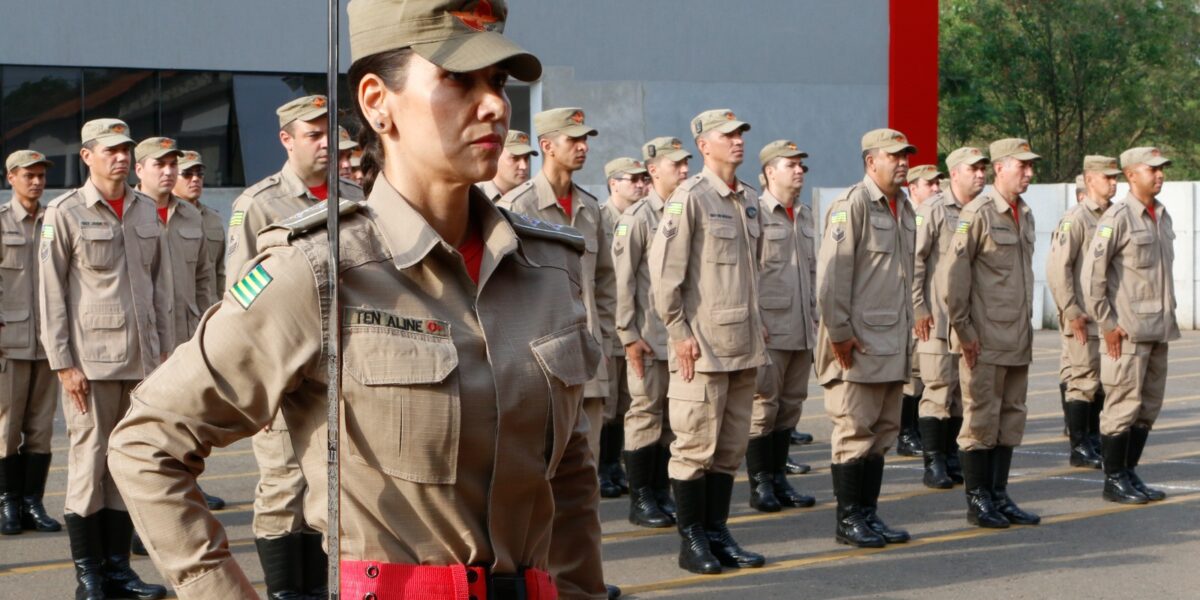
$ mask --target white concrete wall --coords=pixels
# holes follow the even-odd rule
[[[1200,213],[1196,209],[1196,203],[1200,196],[1200,182],[1167,182],[1159,198],[1173,218],[1176,236],[1175,245],[1174,282],[1178,305],[1176,317],[1182,329],[1198,329],[1196,306],[1197,299],[1200,295],[1200,249],[1195,242],[1200,228]],[[1046,262],[1052,235],[1061,217],[1075,200],[1075,184],[1041,184],[1031,186],[1024,197],[1033,212],[1037,234],[1033,264],[1036,283],[1033,302],[1033,325],[1035,329],[1057,328],[1057,311],[1046,284]],[[813,204],[818,222],[818,228],[822,230],[826,209],[845,188],[818,188],[813,191]],[[1123,199],[1128,192],[1128,184],[1120,183],[1115,200]]]

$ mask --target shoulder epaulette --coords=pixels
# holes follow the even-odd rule
[[[759,193],[759,189],[753,185],[739,178],[738,180],[744,187],[749,189],[757,194]]]
[[[47,208],[52,207],[58,207],[66,201],[80,193],[78,188],[64,193],[61,195],[53,199],[47,204]]]
[[[339,178],[339,195],[345,199],[356,200],[362,200],[366,198],[362,187],[356,182],[352,180],[344,178]]]
[[[688,192],[705,180],[702,174],[698,174],[689,178],[680,184],[678,188]]]
[[[582,234],[572,227],[545,222],[502,208],[498,208],[519,235],[552,240],[564,243],[581,252],[585,249],[585,240]]]
[[[276,223],[272,226],[289,230],[288,238],[291,238],[311,230],[325,226],[327,217],[327,201],[322,201],[307,208],[283,220]],[[339,215],[344,216],[355,212],[361,207],[359,203],[344,198],[339,201],[338,209]]]
[[[583,188],[577,185],[574,185],[575,190],[584,195],[598,202],[598,198]]]
[[[1,214],[10,210],[11,202],[9,202],[2,205],[0,205],[0,214]]]
[[[244,191],[242,195],[251,196],[255,196],[268,189],[277,185],[281,182],[281,178],[279,174],[274,174],[256,183]]]

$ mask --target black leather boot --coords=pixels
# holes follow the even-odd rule
[[[944,422],[943,438],[946,460],[947,474],[954,484],[964,484],[963,472],[959,457],[959,446],[957,441],[963,422],[962,416],[952,417]]]
[[[831,463],[831,472],[834,490],[837,502],[836,514],[837,522],[835,538],[838,543],[859,547],[877,548],[886,546],[886,541],[870,527],[867,521],[861,499],[864,486],[865,466],[863,459],[856,459],[845,463]]]
[[[309,600],[323,600],[328,598],[328,558],[323,546],[323,536],[319,533],[312,531],[301,533],[301,540],[303,567],[302,578],[302,589]]]
[[[754,568],[763,566],[765,562],[763,555],[744,549],[733,537],[727,526],[734,480],[733,474],[708,473],[705,478],[706,482],[706,515],[704,523],[705,532],[710,543],[710,550],[723,567]]]
[[[84,518],[72,513],[67,513],[64,518],[69,538],[71,555],[74,565],[77,583],[75,600],[105,600],[105,577],[103,567],[103,550],[101,539],[99,516],[94,514]]]
[[[657,528],[669,527],[674,521],[662,511],[657,501],[651,481],[655,471],[654,461],[657,454],[657,445],[653,444],[636,450],[624,452],[630,486],[630,501],[629,522],[642,527]]]
[[[790,430],[776,430],[771,435],[774,484],[776,498],[782,506],[801,508],[812,507],[815,503],[815,498],[798,492],[790,483],[787,477],[788,472],[787,463],[789,459],[790,441]]]
[[[135,530],[131,538],[131,542],[130,551],[132,555],[143,556],[149,556],[148,550]]]
[[[674,521],[676,517],[676,504],[672,497],[670,479],[668,471],[668,466],[671,456],[669,446],[656,444],[650,447],[655,448],[654,457],[654,473],[651,485],[654,489],[656,499],[661,510]]]
[[[1095,453],[1088,435],[1091,407],[1088,402],[1076,400],[1066,402],[1065,408],[1067,417],[1070,446],[1069,462],[1071,466],[1078,467],[1099,469],[1102,465],[1101,457]]]
[[[615,600],[621,597],[622,593],[621,589],[617,586],[609,584],[606,584],[606,596],[608,600]]]
[[[1129,451],[1126,470],[1130,481],[1134,487],[1151,501],[1160,501],[1166,499],[1166,493],[1161,490],[1148,487],[1136,472],[1142,454],[1151,429],[1134,426],[1129,430]]]
[[[922,445],[917,426],[918,409],[920,397],[904,395],[902,399],[901,422],[896,451],[898,455],[909,456],[919,456],[922,451]]]
[[[21,493],[20,459],[19,455],[11,455],[0,459],[0,534],[7,535],[21,534],[23,530],[21,516],[22,508]]]
[[[997,446],[991,452],[991,462],[993,477],[992,496],[997,510],[1007,518],[1010,523],[1020,525],[1036,525],[1040,523],[1040,516],[1023,510],[1007,495],[1007,486],[1013,453],[1013,447],[1007,446]]]
[[[923,483],[926,487],[936,489],[949,489],[953,487],[953,482],[947,472],[945,445],[942,435],[946,428],[944,420],[926,417],[918,419],[918,426],[920,430],[923,448],[924,470]]]
[[[620,447],[616,446],[613,438],[611,425],[604,425],[601,430],[601,434],[599,454],[597,458],[597,472],[599,480],[600,494],[602,498],[617,498],[621,496],[621,489],[613,480],[613,469],[620,452]]]
[[[861,500],[869,527],[885,539],[886,543],[905,543],[911,539],[910,534],[904,530],[891,528],[877,515],[878,499],[881,491],[885,460],[883,455],[873,454],[865,458],[866,475],[863,480],[865,488],[862,493]]]
[[[680,568],[699,574],[717,574],[722,572],[721,564],[713,554],[704,527],[707,487],[706,477],[702,476],[694,480],[684,481],[671,479],[671,483],[677,504],[677,524],[681,539],[681,544],[678,562]]]
[[[806,445],[814,443],[814,438],[812,434],[798,431],[793,429],[790,433],[790,443],[796,445]]]
[[[610,479],[620,490],[623,495],[628,494],[630,490],[625,469],[622,464],[622,453],[624,446],[624,426],[623,421],[609,425],[614,428],[612,435],[614,439],[613,456],[613,465]]]
[[[1093,447],[1095,453],[1099,456],[1101,453],[1100,428],[1100,418],[1106,399],[1106,394],[1102,386],[1096,391],[1090,406],[1088,437]]]
[[[811,465],[796,462],[789,456],[785,458],[785,470],[788,475],[802,475],[811,472]]]
[[[302,533],[292,533],[284,536],[272,538],[256,538],[255,543],[264,575],[268,600],[305,600],[305,594],[301,591],[304,584],[304,576],[301,571],[304,555]]]
[[[226,501],[219,497],[209,494],[202,489],[201,488],[201,493],[205,501],[207,506],[210,511],[215,511],[224,509],[226,505]]]
[[[772,513],[781,511],[781,506],[775,495],[773,465],[773,457],[772,438],[768,435],[750,439],[747,446],[746,461],[750,487],[749,503],[750,507],[762,512]]]
[[[1069,435],[1069,426],[1066,408],[1066,394],[1067,386],[1066,382],[1060,382],[1059,386],[1060,394],[1060,405],[1062,409],[1064,421],[1063,430],[1063,436],[1065,437]]]
[[[1148,498],[1134,486],[1128,475],[1127,464],[1129,454],[1130,438],[1129,431],[1114,436],[1102,435],[1101,440],[1105,481],[1102,495],[1105,500],[1123,504],[1145,504],[1149,502]]]
[[[109,509],[102,509],[99,513],[104,553],[105,592],[109,598],[125,598],[139,600],[157,600],[165,597],[167,592],[164,586],[144,582],[130,566],[130,547],[134,528],[128,512]]]
[[[1008,528],[1010,524],[1007,518],[995,509],[990,490],[992,479],[989,456],[990,450],[973,450],[969,451],[960,451],[960,460],[963,470],[967,508],[967,520],[970,524],[985,528]]]
[[[21,520],[24,529],[42,532],[56,532],[62,529],[61,524],[50,516],[43,505],[44,490],[51,462],[51,454],[30,453],[20,455],[22,459],[23,481]]]

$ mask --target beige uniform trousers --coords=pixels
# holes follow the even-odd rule
[[[605,397],[585,397],[583,400],[583,411],[589,422],[589,428],[587,432],[587,441],[593,460],[593,464],[598,461],[602,429],[602,425],[604,409]]]
[[[50,454],[55,406],[59,392],[59,382],[57,376],[50,368],[47,360],[30,360],[0,359],[0,442],[0,458],[22,453]]]
[[[1068,338],[1063,336],[1061,341],[1060,364],[1060,374],[1059,381],[1064,383],[1068,380],[1070,373],[1070,360],[1068,352],[1068,344],[1074,341],[1074,338]]]
[[[967,368],[965,360],[960,360],[959,369],[962,394],[964,423],[958,438],[959,447],[965,451],[990,449],[1000,446],[1016,447],[1021,444],[1026,423],[1027,412],[1026,401],[1029,365],[1005,366],[977,361],[973,369]]]
[[[1065,359],[1065,367],[1063,381],[1067,382],[1066,400],[1092,402],[1100,386],[1100,343],[1098,338],[1089,338],[1086,345],[1079,344],[1074,337],[1063,336],[1063,355]]]
[[[86,517],[104,508],[125,511],[125,504],[109,472],[107,462],[108,442],[113,429],[129,408],[131,391],[141,382],[126,380],[89,381],[88,407],[86,413],[80,413],[64,389],[61,395],[69,440],[68,476],[64,512]]]
[[[948,419],[952,417],[961,417],[963,413],[960,380],[958,369],[959,355],[946,353],[929,353],[919,352],[915,356],[920,365],[924,390],[919,406],[919,417],[925,418]]]
[[[899,381],[880,383],[860,383],[836,380],[826,385],[824,394],[826,411],[833,423],[831,438],[832,463],[844,463],[871,455],[883,455],[891,448],[898,436],[901,411],[901,399],[904,383]]]
[[[1122,346],[1123,352],[1119,360],[1113,360],[1106,353],[1100,361],[1100,377],[1106,393],[1105,405],[1101,413],[1101,434],[1106,435],[1116,435],[1124,432],[1133,426],[1151,429],[1157,418],[1163,403],[1167,373],[1168,342],[1133,343],[1125,340]]]
[[[792,351],[767,349],[772,362],[758,369],[757,388],[752,411],[749,438],[758,438],[782,429],[793,429],[801,418],[803,405],[808,395],[808,383],[812,370],[813,354],[811,350]]]
[[[627,362],[625,356],[611,356],[609,366],[609,395],[604,405],[604,424],[621,423],[629,411],[632,400],[626,373],[627,369]]]
[[[651,358],[643,358],[644,377],[639,379],[633,369],[627,369],[626,375],[631,401],[624,420],[625,436],[625,449],[631,451],[659,443],[667,446],[675,439],[667,416],[670,375],[668,361]]]
[[[922,368],[919,360],[916,360],[915,343],[915,337],[914,340],[910,345],[909,350],[911,369],[911,373],[910,377],[904,384],[902,392],[903,396],[909,396],[920,397],[924,394],[926,387],[922,373]]]
[[[261,475],[255,491],[254,510],[252,529],[255,538],[275,538],[302,531],[307,527],[304,510],[304,498],[307,487],[286,423],[279,412],[268,430],[259,431],[252,438],[252,447]]]
[[[709,471],[731,475],[735,474],[745,455],[758,369],[751,368],[727,372],[696,373],[691,382],[684,382],[677,371],[671,373],[669,387],[669,421],[676,437],[671,446],[671,459],[667,468],[670,478],[678,480],[695,480]]]

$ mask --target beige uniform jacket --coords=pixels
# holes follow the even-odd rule
[[[494,203],[499,201],[503,194],[499,189],[494,182],[489,180],[489,181],[482,182],[475,184],[478,189],[482,191],[487,198]]]
[[[141,380],[159,365],[160,354],[173,348],[173,301],[168,252],[154,201],[126,185],[123,214],[120,220],[89,179],[84,186],[52,200],[46,209],[39,253],[41,266],[39,294],[43,344],[52,370],[79,367],[89,380]]]
[[[211,297],[214,273],[204,233],[203,217],[198,208],[173,196],[168,200],[168,215],[165,234],[169,251],[174,297],[173,311],[174,317],[174,339],[176,344],[181,344],[192,336],[203,312],[216,301]]]
[[[1081,279],[1086,310],[1104,334],[1120,326],[1133,342],[1166,342],[1180,338],[1175,312],[1177,304],[1173,281],[1174,244],[1175,236],[1172,218],[1157,198],[1154,203],[1157,220],[1151,217],[1143,204],[1130,194],[1107,210],[1097,224],[1097,230],[1084,257]],[[1133,344],[1124,344],[1123,351],[1130,354],[1133,350]]]
[[[668,355],[667,332],[654,309],[648,258],[665,203],[656,191],[652,189],[647,197],[630,207],[622,215],[614,232],[613,253],[615,266],[617,295],[616,332],[621,344],[627,345],[642,339],[654,350],[656,360],[666,360]]]
[[[246,189],[234,202],[229,223],[225,264],[226,279],[223,287],[228,288],[241,279],[243,266],[258,253],[257,233],[269,225],[301,211],[318,202],[289,164],[285,163],[281,171]],[[342,179],[339,188],[341,198],[356,201],[362,201],[362,189],[353,182]]]
[[[1047,282],[1058,310],[1061,334],[1071,338],[1074,334],[1068,323],[1086,314],[1081,275],[1085,254],[1089,248],[1099,220],[1105,209],[1089,197],[1071,207],[1060,220],[1053,235],[1050,252],[1047,261]],[[1088,321],[1087,328],[1089,337],[1095,337],[1099,334],[1095,321]]]
[[[1032,357],[1032,302],[1034,281],[1032,262],[1036,232],[1033,214],[1022,198],[1017,197],[1016,208],[1019,212],[1019,224],[1013,220],[1013,210],[1007,201],[993,189],[962,207],[950,250],[944,257],[945,265],[938,274],[942,283],[953,333],[952,348],[958,348],[958,342],[978,341],[982,347],[979,360],[993,365],[1012,366],[1029,365]]]
[[[42,227],[45,209],[39,205],[36,214],[31,214],[15,199],[0,206],[0,305],[0,323],[5,324],[0,330],[0,356],[11,359],[24,360],[45,360],[46,355],[39,339],[41,324],[38,308],[38,278],[39,274],[38,243]]]
[[[599,314],[599,305],[607,302],[612,291],[597,289],[597,281],[607,277],[612,268],[611,254],[600,250],[604,242],[600,209],[596,199],[577,185],[572,184],[572,214],[569,218],[559,203],[543,171],[531,179],[506,193],[496,205],[511,211],[546,223],[571,226],[585,238],[585,250],[582,258],[583,280],[583,298],[588,317],[588,328],[603,348],[606,344]],[[606,361],[602,360],[598,366],[596,378],[585,385],[584,396],[589,398],[608,397],[608,377]]]
[[[673,344],[694,336],[699,345],[700,355],[695,364],[696,372],[726,372],[755,368],[767,362],[758,303],[756,255],[761,228],[756,195],[752,188],[737,180],[734,190],[707,169],[679,185],[668,200],[650,251],[650,271],[656,309],[668,333],[671,370],[678,368]]]
[[[811,209],[797,201],[794,205],[795,221],[790,220],[785,206],[765,189],[759,200],[759,212],[762,226],[761,247],[758,263],[759,272],[758,283],[760,312],[770,336],[766,345],[767,349],[794,351],[812,349],[815,342],[817,317],[815,292],[816,268],[814,221]]]
[[[933,320],[929,341],[916,340],[916,351],[943,354],[947,352],[950,332],[948,312],[936,273],[950,247],[961,209],[952,192],[948,190],[922,204],[915,215],[916,239],[912,293],[914,320],[932,316]]]
[[[198,207],[202,216],[205,241],[208,248],[208,254],[213,270],[213,277],[210,283],[209,299],[212,304],[198,307],[202,313],[213,304],[219,302],[224,291],[226,279],[225,264],[225,257],[226,239],[224,226],[225,222],[217,211],[203,204],[199,204]]]
[[[484,564],[498,573],[514,573],[519,565],[547,569],[552,523],[575,554],[559,563],[574,564],[558,581],[563,597],[583,597],[588,589],[602,596],[597,480],[586,442],[581,391],[601,356],[588,330],[581,298],[580,237],[568,228],[556,228],[501,211],[479,193],[471,196],[485,245],[478,289],[469,277],[460,257],[381,176],[367,202],[341,222],[340,304],[342,311],[341,558],[427,565]],[[277,411],[285,415],[309,487],[305,511],[316,529],[326,531],[326,384],[327,238],[321,225],[308,231],[294,219],[262,234],[263,253],[247,267],[247,274],[202,321],[196,336],[178,349],[164,368],[134,390],[130,412],[113,433],[109,464],[157,566],[182,599],[249,597],[254,591],[232,557],[221,523],[206,509],[195,483],[211,450],[257,433]]]
[[[905,382],[911,374],[909,347],[913,322],[911,298],[915,217],[910,203],[898,194],[896,217],[892,213],[886,196],[868,176],[852,186],[831,204],[826,216],[823,237],[817,259],[817,301],[820,320],[814,363],[819,382],[824,385],[840,380],[858,383]],[[865,350],[854,352],[851,369],[843,369],[834,357],[831,344],[848,340],[855,337]]]
[[[617,298],[615,264],[615,256],[613,256],[613,246],[616,227],[622,213],[615,208],[610,198],[600,209],[602,232],[600,252],[610,257],[610,268],[597,271],[597,308],[603,334],[610,356],[625,357],[624,347],[616,333],[616,310]]]

